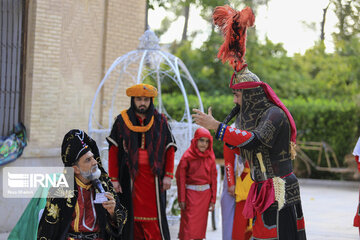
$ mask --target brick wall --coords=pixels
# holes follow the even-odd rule
[[[106,71],[115,59],[129,51],[137,48],[139,37],[144,33],[145,1],[114,0],[106,1],[101,0],[93,1],[75,1],[39,0],[30,2],[30,6],[32,21],[28,31],[34,35],[29,37],[27,50],[32,51],[28,56],[27,72],[32,73],[27,75],[26,84],[26,92],[25,123],[29,131],[30,143],[33,147],[48,148],[55,148],[60,145],[63,136],[70,128],[81,128],[87,131],[90,107],[96,90]],[[127,82],[121,82],[118,98],[122,108],[127,107],[129,102],[123,89],[133,83]],[[103,110],[98,104],[95,112],[98,117],[103,115]],[[106,90],[99,96],[104,99],[108,98],[110,92]]]
[[[90,109],[95,92],[106,71],[117,57],[137,48],[139,37],[144,33],[145,15],[145,0],[48,0],[25,0],[28,4],[27,39],[26,54],[24,123],[28,130],[29,142],[23,153],[22,157],[5,166],[61,166],[60,151],[61,142],[65,133],[72,128],[81,128],[88,132],[88,122]],[[5,199],[0,196],[0,212],[4,213],[0,220],[0,232],[9,232],[15,225],[30,199]],[[129,98],[124,95],[124,88],[132,84],[130,79],[121,83],[117,101],[119,108],[126,108],[129,103]],[[96,117],[100,120],[104,110],[98,103],[95,110]],[[106,88],[100,96],[105,100],[110,89]],[[0,192],[2,192],[2,174],[0,170]]]
[[[110,1],[108,8],[108,16],[111,16],[106,24],[106,46],[118,46],[114,49],[106,48],[105,53],[104,68],[105,72],[117,58],[129,52],[129,50],[135,50],[138,46],[139,42],[139,38],[144,32],[145,18],[145,2],[139,1],[135,3],[132,1],[120,0],[122,1]],[[102,107],[102,114],[99,121],[106,126],[108,126],[110,101],[112,101],[112,96],[115,94],[117,100],[114,104],[112,118],[119,114],[121,110],[128,107],[130,102],[129,98],[125,94],[126,88],[136,83],[134,82],[135,81],[125,74],[119,80],[119,67],[110,77],[107,82],[101,96],[101,102],[105,103]],[[127,70],[128,72],[136,76],[137,72],[137,64],[131,64]],[[117,89],[115,86],[119,84]],[[120,15],[118,11],[120,8]]]

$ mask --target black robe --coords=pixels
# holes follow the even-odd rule
[[[78,196],[77,183],[74,180],[74,196],[67,198],[48,198],[47,202],[38,227],[37,239],[42,239],[61,240],[65,239],[71,224],[73,214]],[[121,205],[116,193],[113,191],[113,187],[111,181],[101,166],[102,174],[100,180],[105,191],[112,193],[116,201],[115,214],[115,226],[110,223],[110,217],[107,211],[103,208],[101,204],[95,204],[95,207],[97,216],[97,220],[99,224],[101,233],[104,237],[102,238],[108,240],[121,239],[122,228],[127,220],[127,210]],[[51,189],[48,191],[55,191],[55,189]]]
[[[134,223],[131,182],[135,179],[137,170],[138,149],[140,146],[141,133],[132,132],[126,125],[121,115],[118,115],[113,126],[110,136],[107,138],[109,145],[109,150],[112,145],[118,146],[119,151],[118,151],[119,181],[123,192],[118,194],[120,201],[128,211],[128,220],[125,225],[122,235],[123,239],[130,240],[134,239]],[[162,191],[162,180],[165,174],[165,164],[166,150],[171,146],[176,147],[175,140],[171,133],[170,128],[167,122],[165,115],[158,113],[151,103],[151,107],[148,112],[144,125],[148,124],[152,116],[154,116],[154,122],[152,127],[145,134],[145,138],[146,148],[149,155],[149,161],[154,175],[158,177],[157,191],[159,198],[160,211],[159,222],[162,226],[160,230],[165,240],[170,240],[170,233],[166,216],[166,191]],[[133,124],[139,126],[132,106],[127,111],[130,119]],[[124,141],[129,153],[124,151],[123,144]]]

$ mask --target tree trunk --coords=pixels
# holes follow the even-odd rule
[[[329,7],[330,3],[331,2],[329,2],[326,8],[323,9],[323,18],[321,24],[321,29],[320,40],[323,41],[325,40],[325,34],[324,30],[326,18],[327,11]]]
[[[187,40],[187,36],[188,24],[189,18],[190,4],[189,4],[184,7],[184,14],[185,20],[182,36],[181,42],[182,40],[182,42]]]
[[[346,33],[345,26],[345,17],[346,17],[344,13],[345,13],[345,6],[343,6],[342,1],[343,0],[333,0],[336,7],[335,13],[336,13],[339,22],[338,25],[339,33],[336,34],[337,38],[337,40],[346,40],[346,38],[345,31]]]

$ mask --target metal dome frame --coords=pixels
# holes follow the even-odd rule
[[[135,84],[141,83],[147,78],[153,78],[156,82],[158,91],[158,95],[157,99],[158,103],[156,107],[160,113],[164,113],[167,117],[173,133],[178,145],[178,150],[175,158],[176,164],[180,159],[182,154],[188,147],[195,131],[199,126],[193,123],[189,106],[188,95],[182,80],[187,80],[193,88],[197,97],[200,110],[204,111],[200,94],[194,80],[182,60],[175,56],[160,49],[159,40],[153,31],[147,29],[141,37],[138,49],[129,52],[119,57],[115,60],[107,71],[104,77],[100,83],[95,93],[92,103],[89,116],[88,129],[89,135],[93,137],[97,134],[110,134],[114,118],[119,112],[114,113],[114,106],[121,81],[124,75],[131,78]],[[162,81],[164,77],[173,81],[179,88],[184,99],[185,105],[184,115],[180,121],[174,120],[167,112],[163,104],[161,87]],[[116,83],[112,91],[111,102],[108,112],[108,119],[107,126],[103,126],[97,122],[94,113],[96,103],[101,92],[107,81],[112,74],[117,74]],[[107,150],[107,144],[104,138],[96,138],[101,152]],[[128,67],[133,64],[138,65],[136,74],[131,74]],[[107,156],[103,155],[105,168],[107,168]],[[106,109],[101,111],[105,114]],[[179,140],[179,135],[183,136]]]

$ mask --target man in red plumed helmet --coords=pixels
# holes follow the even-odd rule
[[[247,28],[253,26],[255,18],[251,9],[247,7],[241,11],[237,11],[226,5],[216,8],[213,14],[214,23],[219,27],[223,34],[225,40],[219,51],[218,57],[229,62],[234,69],[234,73],[229,84],[234,96],[235,107],[222,124],[211,116],[211,108],[209,108],[208,115],[194,108],[193,117],[196,123],[206,128],[215,130],[217,139],[223,141],[227,147],[239,154],[250,163],[251,175],[254,182],[251,187],[244,207],[243,214],[246,218],[253,218],[253,239],[260,239],[301,240],[306,239],[305,226],[300,197],[299,184],[297,179],[293,172],[292,161],[295,157],[296,128],[295,123],[290,113],[278,98],[269,85],[259,80],[257,76],[249,70],[244,58],[245,53],[246,33]],[[231,127],[226,124],[236,115],[235,127]]]

